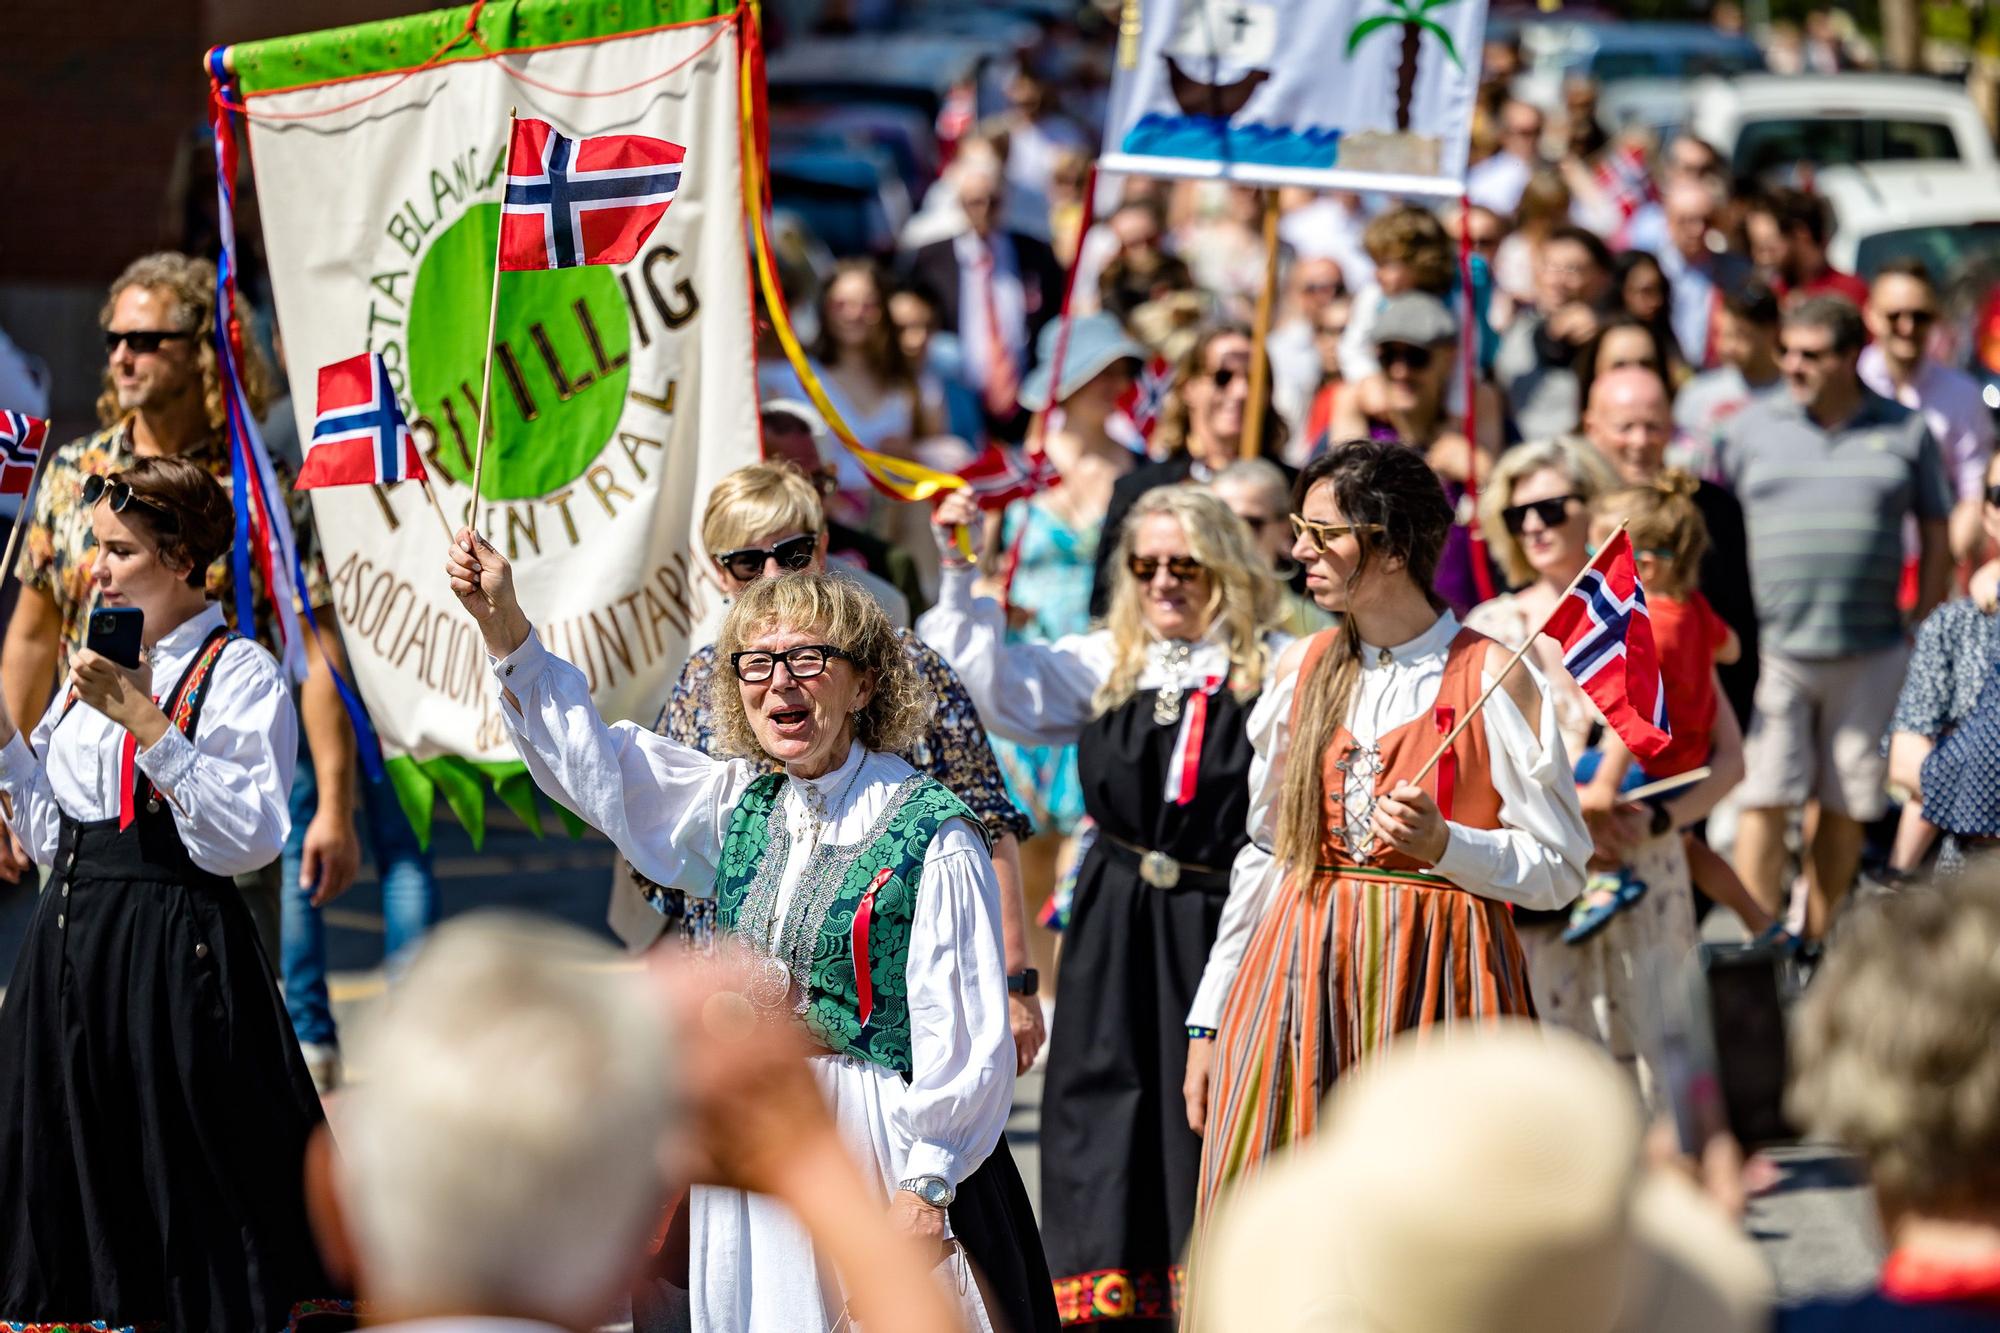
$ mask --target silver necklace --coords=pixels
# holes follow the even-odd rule
[[[1158,691],[1153,708],[1153,721],[1161,726],[1176,725],[1180,720],[1186,693],[1186,668],[1192,654],[1192,645],[1185,641],[1176,640],[1167,644],[1162,655],[1161,667],[1167,674],[1167,680]]]
[[[777,891],[789,850],[783,818],[776,821],[776,837],[766,848],[766,858],[777,857],[777,865],[761,867],[745,905],[758,925],[758,957],[747,989],[750,1000],[760,1010],[775,1011],[786,1007],[790,999],[794,972],[783,951],[783,921],[774,913]],[[810,779],[790,778],[812,818],[806,864],[817,854],[828,823],[842,810],[865,765],[865,754],[835,799],[829,803]]]

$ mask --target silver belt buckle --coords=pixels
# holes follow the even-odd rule
[[[1181,879],[1181,864],[1174,857],[1156,850],[1149,850],[1141,856],[1139,870],[1140,878],[1146,883],[1160,889],[1174,889]]]

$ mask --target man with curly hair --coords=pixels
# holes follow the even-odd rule
[[[114,281],[100,315],[107,355],[104,388],[96,404],[102,429],[61,446],[45,465],[19,565],[20,599],[0,650],[0,690],[13,717],[37,718],[67,673],[71,654],[82,645],[97,543],[81,495],[84,478],[119,471],[148,456],[181,456],[205,466],[228,490],[230,471],[222,389],[210,335],[216,271],[208,260],[162,251],[136,260]],[[302,876],[327,898],[346,888],[360,865],[352,802],[355,745],[327,659],[309,638],[310,673],[300,689],[299,703],[322,795],[318,811],[306,832]],[[292,519],[315,613],[331,626],[331,597],[309,512],[300,496],[292,495]],[[243,887],[270,958],[278,958],[278,868],[276,863]],[[261,415],[270,384],[268,368],[252,342],[242,369],[251,413]],[[269,597],[253,567],[258,624],[242,629],[275,653],[280,649]],[[208,570],[208,592],[232,619],[236,608],[226,557]],[[0,841],[0,877],[16,881],[28,862],[10,835]]]

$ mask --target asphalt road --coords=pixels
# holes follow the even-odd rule
[[[1753,1202],[1746,1223],[1771,1263],[1782,1296],[1787,1299],[1860,1290],[1870,1284],[1882,1253],[1870,1194],[1849,1159],[1821,1148],[1804,1146],[1772,1154],[1782,1173],[1778,1186]],[[537,913],[565,921],[609,940],[604,911],[614,852],[601,837],[573,840],[559,833],[539,838],[498,810],[483,848],[475,850],[457,825],[441,814],[435,851],[444,917],[484,908],[504,908]],[[369,874],[327,911],[331,988],[337,1019],[351,1025],[383,991],[381,902],[378,882]],[[1032,1070],[1020,1083],[1007,1134],[1038,1207],[1040,1072]],[[31,893],[0,889],[0,968],[10,968],[33,901]]]

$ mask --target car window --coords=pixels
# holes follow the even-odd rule
[[[1800,118],[1751,121],[1743,126],[1736,145],[1733,164],[1738,175],[1765,175],[1804,161],[1820,166],[1880,161],[1955,161],[1961,157],[1951,126],[1943,122],[1916,118],[1885,119],[1865,118],[1820,119]]]
[[[1860,239],[1856,253],[1856,270],[1869,279],[1891,260],[1914,258],[1923,261],[1940,287],[1948,284],[1968,265],[2000,255],[2000,220],[1973,223],[1908,228],[1876,233]]]

